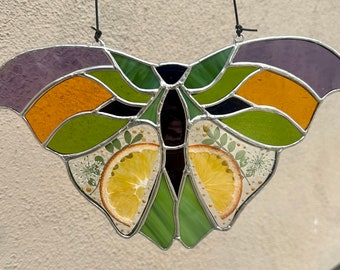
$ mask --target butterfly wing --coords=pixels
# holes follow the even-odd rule
[[[182,91],[190,102],[186,102],[190,117],[190,126],[187,139],[187,158],[189,165],[189,173],[190,185],[196,195],[196,211],[200,213],[204,212],[209,221],[202,233],[187,240],[187,226],[193,226],[199,219],[192,216],[191,222],[181,221],[186,215],[180,215],[180,232],[182,241],[189,246],[193,246],[207,233],[213,228],[221,230],[229,229],[244,206],[263,186],[271,177],[277,164],[277,157],[282,150],[299,142],[304,138],[318,106],[323,98],[340,87],[340,67],[339,54],[326,46],[311,40],[300,38],[274,38],[265,40],[251,41],[228,47],[201,60],[189,67]],[[184,186],[180,198],[180,209],[190,196],[185,194],[188,187]],[[228,189],[228,171],[232,180]],[[209,73],[209,66],[214,66],[213,73]],[[202,114],[194,112],[200,109],[204,111]],[[231,194],[231,199],[226,195]],[[240,174],[242,179],[238,180]]]
[[[211,87],[207,86],[204,90],[197,88],[188,88],[195,100],[199,103],[214,117],[220,119],[240,135],[246,137],[256,143],[278,148],[293,145],[304,137],[311,121],[318,106],[325,97],[339,88],[340,80],[338,75],[340,71],[339,54],[333,50],[312,40],[300,38],[275,38],[263,40],[253,41],[234,46],[234,52],[214,81]],[[267,137],[269,131],[273,132]],[[283,137],[279,135],[285,133]]]
[[[154,71],[154,65],[102,47],[68,46],[59,46],[30,51],[20,55],[5,64],[0,70],[0,86],[1,106],[13,109],[28,123],[36,137],[45,148],[62,157],[66,164],[71,178],[76,186],[83,195],[105,213],[118,233],[127,238],[138,232],[144,222],[150,227],[155,226],[152,218],[158,210],[156,202],[167,209],[173,207],[173,200],[161,172],[162,162],[162,147],[157,127],[154,122],[160,98],[157,93],[161,82]],[[145,168],[149,176],[143,183],[135,183],[138,188],[140,203],[133,197],[116,196],[116,203],[120,200],[136,205],[132,213],[125,213],[130,219],[124,219],[111,209],[108,191],[111,187],[109,179],[115,175],[121,175],[123,171],[136,181],[136,175],[130,175],[139,168]],[[161,239],[163,245],[170,245],[173,238],[173,233],[170,239]],[[144,233],[152,239],[159,237],[150,234],[145,226]],[[170,209],[171,213],[165,221],[173,218],[173,209]],[[130,187],[116,185],[114,188],[126,189]],[[125,171],[132,165],[136,165],[138,168]],[[172,199],[162,204],[163,198]],[[148,212],[151,216],[145,221]],[[144,164],[137,164],[141,159]],[[149,121],[139,120],[143,117]],[[157,196],[158,186],[160,190]]]

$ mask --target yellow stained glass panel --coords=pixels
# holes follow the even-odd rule
[[[303,87],[299,84],[285,77],[270,71],[263,71],[254,75],[241,86],[236,93],[237,94],[258,105],[272,106],[284,112],[294,119],[302,128],[307,129],[318,103],[316,99]]]
[[[66,80],[58,84],[41,96],[33,105],[26,114],[26,118],[40,142],[44,142],[55,129],[66,119],[71,116],[80,112],[88,111],[92,111],[104,102],[112,98],[112,94],[101,85],[98,83],[88,78],[80,76],[76,76]]]

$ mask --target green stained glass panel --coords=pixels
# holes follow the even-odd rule
[[[146,220],[141,230],[142,233],[147,236],[158,245],[164,249],[168,249],[173,240],[175,233],[174,203],[174,199],[171,195],[170,190],[167,184],[164,176],[163,175],[160,184],[157,195],[150,210]]]
[[[230,47],[204,59],[196,64],[193,65],[189,74],[185,82],[185,86],[190,89],[195,88],[201,88],[206,86],[210,84],[217,76],[221,72],[225,65],[233,48]]]
[[[196,245],[213,227],[206,215],[196,195],[191,182],[188,176],[185,181],[179,204],[179,225],[181,241],[188,247],[192,247]]]
[[[150,99],[152,95],[145,93],[139,91],[134,88],[124,80],[118,71],[112,70],[99,70],[97,71],[87,73],[97,78],[107,86],[117,95],[121,98],[127,101],[139,103],[147,103]]]
[[[199,93],[192,96],[201,104],[209,104],[217,101],[224,98],[242,82],[246,77],[258,68],[252,67],[229,67],[217,82],[211,87],[205,91]]]
[[[271,112],[261,111],[247,111],[228,118],[221,119],[221,121],[230,127],[242,134],[254,140],[264,144],[275,146],[286,146],[294,143],[300,140],[304,135],[288,120],[284,117],[280,115]]]
[[[49,148],[61,154],[72,154],[88,150],[110,137],[125,125],[127,124],[128,120],[122,119],[115,119],[99,115],[89,114],[85,114],[76,117],[64,123],[61,127],[53,136],[48,145]]]
[[[159,104],[163,96],[164,92],[162,91],[161,90],[152,102],[146,109],[142,114],[140,118],[142,119],[146,119],[152,121],[153,123],[157,123],[158,121],[158,114]]]
[[[131,82],[140,88],[147,89],[157,89],[160,85],[159,80],[154,73],[150,65],[148,65],[129,57],[118,54],[112,52],[111,55],[112,55],[123,72]]]
[[[197,116],[202,115],[202,110],[198,108],[198,107],[188,96],[183,90],[183,89],[180,90],[181,94],[184,100],[188,110],[189,118],[192,119]]]

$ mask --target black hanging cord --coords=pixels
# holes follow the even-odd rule
[[[99,19],[98,4],[98,0],[95,0],[95,6],[96,22],[96,27],[91,26],[91,28],[96,31],[95,32],[94,38],[96,42],[99,42],[100,40],[100,36],[101,38],[102,33],[99,29]]]
[[[236,23],[235,27],[237,36],[240,37],[243,31],[250,31],[255,32],[258,30],[256,29],[243,28],[243,26],[239,24],[238,12],[237,9],[236,0],[233,0],[234,8]]]
[[[235,27],[237,36],[240,37],[243,31],[251,31],[256,32],[257,30],[258,29],[253,29],[245,28],[239,23],[238,12],[237,7],[236,0],[233,0],[234,8],[236,23]],[[102,33],[99,28],[99,17],[98,0],[95,0],[95,5],[96,23],[96,27],[91,27],[95,32],[94,38],[96,42],[99,42],[101,37]]]

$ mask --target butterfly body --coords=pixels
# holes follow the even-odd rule
[[[139,232],[143,234],[162,248],[167,249],[174,239],[179,239],[186,247],[194,247],[211,229],[228,230],[244,207],[272,177],[281,151],[298,143],[306,136],[311,121],[321,101],[340,87],[340,73],[339,54],[330,48],[310,39],[292,37],[279,37],[234,44],[211,54],[190,65],[174,63],[156,65],[104,47],[59,46],[30,51],[11,60],[0,69],[0,105],[14,110],[27,122],[38,140],[46,149],[60,156],[66,164],[71,178],[78,190],[105,214],[117,232],[124,237],[130,237]]]

